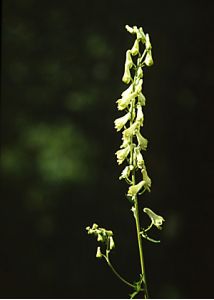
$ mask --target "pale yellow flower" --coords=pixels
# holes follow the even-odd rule
[[[161,227],[164,221],[165,221],[163,217],[154,213],[151,209],[147,208],[144,208],[143,211],[149,216],[151,220],[153,225],[155,226],[160,230],[163,228]]]
[[[137,106],[137,114],[136,121],[140,122],[141,126],[143,126],[144,117],[142,109],[142,107],[139,103]]]
[[[123,91],[121,95],[122,97],[126,97],[130,95],[131,93],[132,95],[133,89],[133,84],[132,84],[124,91]]]
[[[141,135],[139,131],[136,133],[136,134],[138,142],[139,145],[142,150],[146,150],[147,149],[148,141],[148,140]]]
[[[126,148],[119,150],[115,153],[117,157],[117,161],[119,165],[123,163],[123,162],[126,158],[128,155],[130,151],[130,146],[127,146]]]
[[[141,78],[142,79],[138,79],[136,82],[135,89],[135,91],[138,95],[140,93],[142,89],[143,79]]]
[[[114,121],[115,127],[117,130],[118,131],[120,131],[124,126],[130,118],[131,114],[129,111],[127,114],[119,118]]]
[[[137,146],[134,150],[134,155],[137,165],[138,168],[141,169],[145,167],[145,165],[144,160],[139,148]]]
[[[147,172],[145,168],[140,172],[142,172],[143,178],[143,179],[145,182],[145,187],[149,192],[150,190],[151,184],[151,180],[147,173]]]
[[[138,122],[134,122],[131,126],[123,131],[123,140],[125,140],[136,134],[136,133],[139,128],[139,124]]]
[[[128,192],[128,196],[129,196],[133,197],[137,195],[137,194],[142,188],[145,184],[145,182],[143,179],[142,181],[135,185],[130,186]]]
[[[138,100],[140,104],[140,105],[145,106],[146,99],[144,95],[141,93],[138,95]]]
[[[143,31],[142,27],[141,26],[138,30],[137,26],[129,27],[131,26],[127,25],[125,27],[128,32],[132,34],[136,34],[137,40],[141,40],[143,44],[144,42],[145,44],[146,39],[145,34]]]
[[[125,138],[127,137],[124,137],[122,138],[123,142],[120,147],[121,149],[124,148],[125,148],[131,144],[131,138],[129,137]]]
[[[133,170],[133,166],[126,166],[123,170],[120,177],[119,176],[120,181],[122,179],[128,179],[129,176],[131,171]]]
[[[139,78],[143,78],[143,72],[142,67],[138,67],[137,72],[137,77]]]
[[[137,32],[137,39],[141,40],[144,44],[146,40],[145,33],[143,31],[142,27],[140,27]]]
[[[134,93],[124,94],[126,95],[121,98],[117,100],[118,106],[118,110],[123,110],[130,104],[131,100],[133,100],[137,95],[137,93],[136,92],[132,92]]]

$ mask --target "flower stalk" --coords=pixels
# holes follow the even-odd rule
[[[151,224],[146,228],[142,227],[140,219],[141,213],[139,207],[139,200],[141,195],[146,191],[150,192],[152,181],[148,174],[142,152],[147,150],[148,141],[141,133],[144,123],[144,117],[143,108],[146,104],[146,98],[142,91],[144,73],[143,68],[153,66],[152,47],[149,35],[144,33],[142,27],[138,28],[135,26],[131,27],[126,25],[127,31],[136,37],[131,49],[126,51],[125,65],[122,80],[125,84],[130,85],[121,94],[121,98],[116,101],[119,112],[124,112],[124,116],[121,116],[114,121],[115,128],[117,132],[122,131],[122,143],[119,150],[115,153],[118,165],[127,164],[123,170],[119,178],[120,180],[125,179],[128,185],[127,195],[132,204],[132,210],[135,221],[140,264],[140,279],[132,284],[123,278],[115,269],[111,263],[109,257],[110,253],[115,247],[112,231],[103,228],[99,228],[97,224],[86,228],[89,234],[93,234],[97,237],[97,241],[103,243],[105,247],[105,255],[100,245],[97,249],[96,257],[100,258],[104,257],[108,265],[117,277],[129,286],[133,288],[133,292],[129,297],[134,298],[138,293],[142,292],[145,299],[149,298],[146,278],[142,238],[155,243],[160,242],[148,236],[149,230],[154,226],[161,230],[164,218],[156,214],[150,209],[145,207],[143,211],[151,219]],[[142,47],[144,49],[142,54],[141,52]]]

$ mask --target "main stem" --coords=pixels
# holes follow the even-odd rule
[[[142,240],[140,232],[140,222],[139,217],[138,200],[136,195],[134,200],[135,204],[135,218],[136,224],[137,236],[139,252],[140,260],[141,270],[143,278],[144,288],[144,299],[148,299],[148,292],[146,278],[145,272],[145,268],[143,252]]]

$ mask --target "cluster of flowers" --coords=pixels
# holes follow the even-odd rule
[[[106,253],[111,251],[115,246],[115,244],[113,238],[113,233],[111,230],[107,230],[103,228],[99,228],[99,226],[98,225],[94,223],[92,227],[86,227],[86,229],[88,232],[88,234],[92,234],[96,236],[97,237],[97,241],[100,242],[104,243],[106,246]],[[97,248],[96,257],[98,258],[102,258],[102,256],[104,256],[101,251],[101,247],[99,245]]]
[[[120,111],[125,110],[126,114],[114,121],[115,127],[118,132],[123,129],[122,136],[122,144],[116,153],[118,165],[123,163],[127,158],[128,164],[122,172],[120,179],[125,179],[130,185],[128,192],[128,195],[134,200],[135,197],[142,189],[150,191],[151,184],[151,180],[148,176],[143,157],[141,152],[146,150],[148,142],[146,138],[141,135],[140,130],[143,125],[144,119],[144,115],[142,110],[142,106],[145,106],[146,99],[142,92],[143,76],[143,66],[151,66],[153,63],[150,39],[148,34],[144,34],[142,27],[138,28],[136,26],[132,27],[125,25],[128,32],[136,36],[134,44],[131,49],[126,51],[126,56],[124,73],[122,79],[123,83],[130,84],[128,88],[121,94],[121,98],[117,100],[118,110]],[[136,170],[140,170],[142,175],[142,180],[136,184],[132,179],[132,175]],[[141,43],[144,47],[144,51],[141,55],[140,51]],[[136,55],[135,62],[133,60]],[[130,126],[127,126],[128,122]]]

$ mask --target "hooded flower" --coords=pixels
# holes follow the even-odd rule
[[[141,78],[142,79],[138,79],[136,83],[135,90],[135,91],[138,95],[140,93],[142,89],[143,79]]]
[[[137,132],[136,134],[138,142],[139,145],[142,150],[146,150],[147,149],[148,141],[148,140],[141,135],[140,132]]]
[[[144,180],[135,185],[130,186],[128,192],[128,196],[129,196],[133,197],[137,195],[137,194],[142,188],[145,184],[145,181]]]
[[[128,179],[128,178],[130,174],[131,170],[133,170],[133,166],[126,166],[122,172],[120,178],[119,176],[120,181],[122,179]]]
[[[128,128],[123,131],[123,140],[125,140],[136,134],[138,127],[139,129],[139,124],[140,123],[136,122],[134,123]]]
[[[151,181],[151,180],[147,173],[146,169],[144,169],[146,168],[142,169],[143,180],[145,181],[145,187],[150,193]]]
[[[138,95],[138,100],[141,106],[145,106],[146,99],[144,95],[141,93]]]
[[[125,94],[125,96],[121,96],[123,97],[117,100],[118,106],[118,110],[122,110],[126,108],[130,103],[132,99],[133,99],[137,96],[136,92],[132,92],[134,93]]]
[[[119,118],[114,121],[115,127],[117,130],[118,131],[120,131],[124,126],[130,118],[131,114],[129,111],[127,114],[122,117]]]
[[[130,146],[127,146],[126,148],[119,150],[115,153],[117,157],[117,161],[119,165],[123,163],[123,162],[126,158],[128,155],[130,151]]]
[[[141,40],[143,44],[144,42],[145,44],[146,38],[145,33],[143,31],[142,27],[140,27],[137,32],[137,39]]]
[[[130,85],[126,90],[121,93],[122,98],[123,97],[126,97],[130,95],[131,93],[132,95],[133,89],[133,84],[130,84]]]
[[[160,230],[163,228],[161,227],[164,221],[165,221],[163,217],[156,214],[150,209],[148,208],[144,208],[143,211],[149,216],[151,220],[153,225],[155,226]]]
[[[137,77],[139,78],[143,78],[143,72],[142,67],[139,67],[137,70]]]
[[[134,153],[134,155],[136,162],[138,168],[141,169],[145,167],[145,165],[143,157],[138,147],[136,147]]]
[[[144,117],[142,109],[142,107],[139,103],[137,106],[137,114],[136,121],[140,122],[141,126],[143,126]]]

